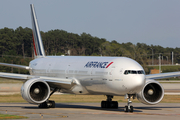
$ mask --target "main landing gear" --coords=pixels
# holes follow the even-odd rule
[[[118,102],[116,101],[112,101],[113,96],[109,95],[105,95],[107,96],[107,100],[106,101],[102,101],[101,104],[101,108],[111,108],[118,109]],[[131,98],[135,99],[135,94],[127,94],[126,93],[125,98],[129,99],[128,100],[126,107],[125,105],[124,112],[133,112],[133,106],[129,105],[132,103]]]
[[[55,101],[53,101],[47,100],[46,102],[42,103],[37,107],[41,108],[55,108]]]
[[[101,104],[101,108],[111,108],[118,109],[118,102],[116,101],[112,101],[113,96],[109,95],[107,95],[107,100],[106,101],[102,101]]]
[[[54,95],[54,91],[55,93],[58,89],[59,88],[55,88],[51,93],[47,101],[44,102],[38,105],[40,106],[37,107],[42,108],[55,108],[55,101],[53,101],[49,100],[50,97],[53,93]]]
[[[135,95],[128,94],[127,93],[125,97],[128,99],[127,106],[125,106],[124,111],[125,112],[133,112],[133,106],[129,105],[133,102],[130,100],[131,98],[135,99]]]

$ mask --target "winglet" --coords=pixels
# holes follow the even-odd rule
[[[31,13],[32,23],[33,39],[34,51],[36,57],[45,57],[44,47],[43,44],[41,36],[39,29],[37,20],[35,12],[34,5],[32,4],[30,5],[31,9]]]

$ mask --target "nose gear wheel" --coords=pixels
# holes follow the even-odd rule
[[[133,112],[134,110],[133,106],[129,105],[133,102],[129,99],[133,98],[134,100],[135,96],[136,95],[126,94],[125,98],[126,96],[128,99],[127,106],[125,106],[124,111],[125,112]]]

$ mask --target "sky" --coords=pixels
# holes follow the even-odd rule
[[[163,47],[170,47],[174,48],[179,47],[180,49],[180,0],[0,0],[0,29],[6,27],[14,29],[18,28],[20,26],[24,28],[27,27],[31,28],[30,4],[34,4],[39,25],[40,30],[46,32],[50,30],[60,29],[69,32],[75,33],[80,35],[84,32],[100,38],[104,38],[109,41],[115,40],[120,43],[125,43],[130,42],[134,44],[140,43],[144,43],[148,45],[159,45]]]

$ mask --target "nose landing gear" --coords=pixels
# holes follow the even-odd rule
[[[126,94],[125,98],[129,99],[128,100],[127,105],[126,107],[125,105],[124,112],[133,112],[134,111],[133,108],[134,110],[133,106],[129,105],[133,102],[130,100],[131,98],[135,99],[135,95],[133,94],[134,95],[130,94]]]

